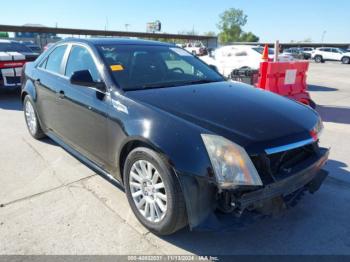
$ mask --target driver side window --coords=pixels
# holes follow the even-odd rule
[[[101,81],[97,68],[93,59],[91,55],[88,50],[84,47],[80,46],[73,46],[70,52],[66,67],[65,74],[67,77],[71,77],[74,72],[84,70],[88,70],[90,73],[94,81],[97,82]]]

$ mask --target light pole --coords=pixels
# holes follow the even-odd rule
[[[322,34],[321,41],[323,44],[325,36],[327,32],[325,29]]]

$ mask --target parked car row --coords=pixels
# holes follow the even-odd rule
[[[34,61],[39,55],[39,54],[20,42],[8,40],[0,40],[0,89],[14,89],[19,87],[21,83],[21,74],[23,65],[27,62]]]
[[[283,54],[284,54],[290,55],[297,59],[302,59],[306,60],[311,59],[311,55],[314,49],[312,48],[288,48],[283,50]]]

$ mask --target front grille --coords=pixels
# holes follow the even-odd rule
[[[265,154],[251,156],[252,161],[260,176],[264,184],[269,184],[273,182],[281,180],[293,174],[293,171],[295,167],[302,164],[312,157],[316,156],[319,149],[317,143],[313,143],[305,146],[290,150],[269,155]]]

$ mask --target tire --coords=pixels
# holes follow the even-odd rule
[[[34,104],[30,98],[29,95],[26,95],[23,102],[23,107],[24,115],[26,123],[28,130],[32,137],[36,139],[40,139],[44,137],[45,137],[45,135],[42,129],[38,120],[38,117]]]
[[[315,55],[315,59],[314,57],[316,63],[324,63],[324,61],[322,57],[323,56],[318,55],[316,57]]]
[[[345,64],[349,64],[350,62],[350,57],[343,57],[341,60],[342,63]]]
[[[163,157],[151,149],[140,147],[130,152],[126,159],[123,172],[124,182],[127,198],[133,212],[139,221],[148,229],[152,232],[158,235],[168,235],[173,233],[187,225],[187,218],[184,198],[180,186],[179,182],[173,171],[168,165]],[[142,177],[143,170],[151,170],[151,173],[157,180],[153,182],[153,179]],[[164,188],[156,189],[153,185],[159,185],[163,182]],[[159,198],[160,193],[163,197]],[[162,205],[158,204],[160,200]],[[152,212],[154,216],[152,221]],[[164,202],[164,194],[166,197]],[[159,208],[163,205],[163,209]],[[137,207],[137,202],[140,207]],[[163,210],[165,205],[165,212]]]

